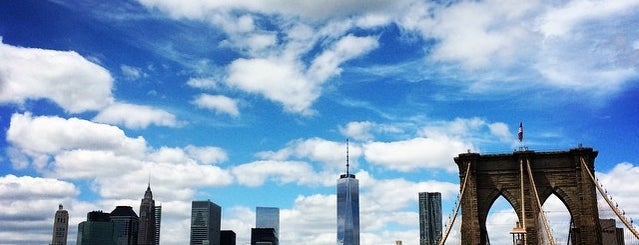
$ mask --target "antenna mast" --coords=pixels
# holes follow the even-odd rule
[[[346,139],[346,173],[348,177],[350,175],[349,170],[349,141],[350,140]]]

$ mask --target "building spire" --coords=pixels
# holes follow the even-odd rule
[[[350,168],[349,159],[349,139],[346,139],[346,172],[347,176],[351,176],[350,175],[349,166]]]

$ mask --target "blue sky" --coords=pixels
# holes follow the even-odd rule
[[[596,166],[600,180],[630,216],[639,214],[635,185],[628,185],[639,171],[638,139],[639,49],[639,1],[418,1],[294,1],[272,0],[246,1],[165,0],[113,1],[24,1],[0,1],[0,204],[5,207],[0,213],[0,244],[48,243],[56,205],[63,203],[72,216],[69,242],[74,244],[77,225],[92,210],[111,210],[117,205],[131,205],[137,210],[150,176],[155,201],[163,205],[162,244],[182,244],[188,240],[190,200],[210,199],[223,207],[222,228],[236,231],[240,244],[249,238],[256,205],[281,207],[281,244],[335,244],[335,182],[345,168],[345,140],[349,139],[353,170],[360,180],[362,244],[389,244],[398,239],[409,245],[418,245],[417,191],[442,191],[445,213],[452,208],[459,188],[458,171],[451,158],[462,152],[501,153],[520,147],[515,135],[520,121],[524,123],[525,143],[532,151],[563,150],[582,144],[599,150]],[[496,204],[492,227],[512,227],[513,216]]]

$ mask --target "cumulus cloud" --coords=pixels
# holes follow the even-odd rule
[[[451,159],[459,153],[464,152],[468,149],[473,149],[472,145],[456,139],[444,136],[423,138],[422,137],[402,141],[386,142],[371,142],[364,145],[364,156],[369,163],[385,166],[390,169],[401,171],[409,171],[420,168],[441,168],[452,172],[456,170],[456,166],[452,163]]]
[[[226,96],[220,95],[201,94],[191,102],[196,105],[200,108],[210,109],[216,112],[229,114],[230,115],[236,117],[240,114],[237,101]]]
[[[266,180],[270,180],[274,182],[282,184],[293,183],[301,184],[308,183],[312,183],[317,181],[316,177],[312,177],[314,172],[312,166],[304,162],[286,161],[270,161],[264,160],[243,164],[235,167],[231,170],[237,179],[238,183],[249,186],[260,186],[264,184]]]
[[[367,121],[364,121],[360,122],[350,122],[346,125],[342,127],[340,126],[339,131],[344,135],[350,138],[352,138],[356,140],[369,140],[373,138],[373,136],[370,132],[373,128],[374,127],[374,123]]]
[[[286,147],[277,151],[267,151],[256,154],[264,159],[283,160],[292,158],[297,159],[307,159],[314,162],[320,162],[325,169],[335,170],[335,169],[342,169],[346,161],[346,142],[334,142],[319,138],[312,138],[308,139],[300,139],[289,142]],[[351,164],[357,163],[357,160],[361,154],[361,149],[355,144],[351,144],[349,148],[349,153]]]
[[[91,180],[96,192],[102,196],[113,199],[132,198],[138,199],[139,191],[129,187],[138,184],[143,191],[150,174],[160,183],[157,187],[159,193],[169,199],[183,200],[191,198],[197,188],[223,186],[233,182],[233,178],[228,171],[211,164],[226,160],[226,154],[221,148],[209,146],[187,146],[183,148],[161,147],[157,149],[150,148],[142,137],[130,138],[120,129],[116,127],[75,118],[65,119],[58,117],[39,116],[35,117],[27,114],[13,114],[7,134],[7,139],[16,155],[23,156],[10,159],[32,160],[32,164],[38,163],[35,169],[48,176],[74,180]]]
[[[54,179],[25,176],[6,175],[0,177],[0,204],[3,208],[0,212],[0,243],[9,244],[24,242],[31,243],[38,243],[44,240],[51,239],[51,227],[54,213],[60,203],[69,203],[79,192],[75,185],[71,183]],[[28,236],[24,236],[24,230],[31,230],[38,231],[32,233]]]
[[[179,124],[174,115],[166,111],[148,106],[123,103],[113,103],[99,112],[92,120],[98,122],[125,126],[132,129],[142,129],[147,127],[152,124],[158,126],[177,127]]]
[[[303,23],[293,24],[288,20],[300,14],[304,15],[304,10],[316,11],[326,9],[327,5],[317,8],[317,3],[283,3],[266,1],[236,2],[230,3],[203,1],[197,1],[176,5],[169,1],[142,0],[141,3],[147,7],[158,8],[175,18],[187,18],[207,21],[224,31],[229,36],[220,44],[225,47],[230,47],[243,54],[243,58],[236,59],[229,64],[226,71],[227,75],[223,81],[228,87],[236,88],[248,93],[258,94],[273,102],[281,104],[286,112],[308,115],[315,114],[312,105],[321,95],[323,84],[331,78],[341,73],[340,65],[347,61],[367,53],[378,46],[377,37],[361,37],[345,33],[354,25],[352,21],[335,20],[317,29]],[[380,10],[389,10],[383,7],[396,5],[382,2],[364,4],[355,1],[347,3],[333,3],[330,8],[337,8],[331,14],[343,11],[359,11],[363,9]],[[267,28],[255,13],[280,14],[284,19],[268,21],[277,28]],[[388,19],[381,13],[359,21],[360,26],[374,25]],[[210,87],[211,82],[202,80],[189,80],[189,86]],[[234,113],[227,104],[222,111],[218,101],[213,108],[230,114]],[[203,98],[198,98],[196,103],[201,106]],[[311,50],[319,44],[319,52]],[[308,57],[310,57],[310,65],[305,64]]]
[[[13,103],[22,104],[28,100],[47,99],[54,102],[67,111],[77,113],[89,110],[97,110],[107,105],[113,101],[111,91],[113,84],[113,79],[108,71],[102,67],[86,59],[74,51],[61,51],[19,47],[3,44],[0,39],[0,103]]]
[[[30,113],[20,114],[17,113],[12,115],[9,129],[7,131],[7,141],[30,156],[36,156],[39,154],[55,154],[67,150],[79,149],[96,150],[108,150],[123,155],[138,156],[142,155],[146,149],[146,142],[143,137],[133,138],[126,137],[125,132],[114,126],[96,123],[81,119],[75,118],[66,119],[54,116],[41,116],[33,117]]]

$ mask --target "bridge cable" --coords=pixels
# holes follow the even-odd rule
[[[468,163],[467,161],[467,167],[459,198],[459,200],[454,210],[453,216],[448,225],[446,229],[445,233],[443,233],[442,237],[439,241],[438,245],[444,245],[447,238],[450,232],[451,231],[456,218],[462,202],[461,201],[465,192],[466,187],[467,183],[470,173],[469,174],[471,164],[470,160]]]
[[[526,162],[529,178],[531,183],[532,189],[535,199],[536,202],[540,212],[540,216],[542,220],[545,230],[547,236],[550,241],[550,245],[554,245],[555,243],[554,238],[550,229],[550,227],[544,211],[540,201],[536,186],[532,175],[532,171],[530,165],[530,161],[526,158]]]
[[[621,213],[619,210],[608,197],[603,189],[597,182],[590,170],[587,166],[585,161],[583,157],[580,157],[581,165],[582,163],[582,168],[584,168],[590,177],[599,192],[606,202],[624,225],[626,226],[628,230],[630,230],[635,237],[635,238],[639,239],[639,232],[632,227],[632,226],[628,221]]]

